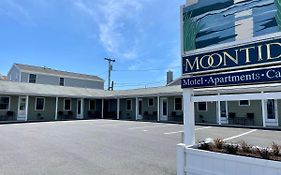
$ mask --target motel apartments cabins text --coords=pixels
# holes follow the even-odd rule
[[[172,72],[167,73],[167,86],[140,89],[108,91],[103,89],[104,81],[100,77],[56,70],[50,68],[20,64],[14,64],[8,73],[6,80],[0,80],[0,120],[3,122],[46,121],[50,121],[76,119],[92,119],[97,118],[127,120],[135,120],[161,122],[168,122],[183,123],[183,113],[182,90],[180,84],[180,79],[173,80]],[[234,125],[264,127],[281,127],[281,100],[272,98],[264,101],[260,100],[245,100],[217,101],[201,102],[195,103],[195,123],[225,125]],[[228,94],[235,93],[258,93],[274,92],[280,90],[280,84],[272,84],[268,85],[259,85],[244,87],[233,88],[225,87],[209,88],[194,90],[194,95],[198,96],[209,95],[218,95],[218,91]],[[258,89],[264,90],[262,92]]]

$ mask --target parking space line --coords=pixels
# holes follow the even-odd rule
[[[164,133],[164,135],[168,135],[180,133],[183,133],[185,131],[178,131],[174,132],[170,132]]]
[[[253,129],[253,130],[243,133],[239,135],[234,136],[224,139],[224,141],[227,141],[241,137],[254,132],[258,130],[257,129]]]
[[[196,128],[195,131],[207,129],[212,127],[209,126],[207,127]]]
[[[175,134],[182,133],[185,131],[174,131],[176,132],[171,132],[163,133],[164,135],[168,135]],[[211,128],[209,125],[208,127],[206,127],[196,128],[195,131],[200,130]]]
[[[163,127],[167,127],[167,125],[162,125],[156,124],[154,125],[150,126],[152,125],[148,126],[144,126],[136,127],[127,128],[130,130],[141,129],[150,128],[159,127],[157,128]]]
[[[137,125],[134,123],[129,123],[125,122],[127,123],[108,123],[100,125],[98,126],[101,127],[105,127],[110,126],[115,127],[120,126],[124,126]]]

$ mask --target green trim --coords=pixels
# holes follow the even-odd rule
[[[196,49],[196,37],[199,31],[199,22],[191,18],[192,14],[189,14],[185,13],[183,17],[183,48],[184,52]]]
[[[279,31],[281,31],[281,0],[275,0],[276,10],[277,8],[276,16],[275,17],[277,24],[279,28]]]

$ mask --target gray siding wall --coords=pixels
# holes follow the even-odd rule
[[[35,101],[36,97],[29,97],[28,114],[28,119],[29,121],[34,120],[48,120],[46,121],[54,120],[55,114],[55,108],[56,100],[55,98],[45,97],[45,109],[42,111],[36,111],[35,106]]]
[[[14,96],[0,95],[0,96],[9,97],[10,97],[10,108],[7,110],[0,110],[0,116],[6,116],[8,111],[13,111],[14,113],[13,119],[11,120],[16,120],[17,116],[18,108],[18,96]]]
[[[73,118],[76,118],[77,114],[77,99],[71,98],[70,97],[71,101],[71,110],[69,110],[73,112]],[[70,99],[68,98],[59,98],[58,105],[58,112],[61,111],[65,114],[63,115],[67,115],[68,113],[68,111],[64,111],[64,99]],[[58,114],[58,119],[62,119],[61,118]]]
[[[96,81],[83,80],[79,79],[65,78],[65,86],[78,87],[87,88],[100,89],[104,89],[104,82]]]
[[[100,89],[104,89],[104,82],[96,81],[85,80],[79,79],[69,78],[65,78],[65,86],[77,87],[88,88]],[[36,82],[36,83],[41,84],[59,85],[59,81],[60,77],[58,76],[46,75],[37,73]],[[21,76],[22,76],[22,82],[28,82],[29,73],[27,73],[23,72]],[[64,78],[63,76],[62,78]]]
[[[14,66],[13,66],[10,71],[8,75],[7,76],[8,80],[18,82],[20,81],[20,73],[18,69]]]
[[[46,75],[38,74],[36,74],[36,83],[41,84],[46,84],[55,85],[59,85],[59,77]],[[30,74],[27,74],[27,78],[29,75]],[[24,74],[26,74],[25,72]],[[28,79],[27,80],[28,82]]]
[[[28,82],[28,81],[29,77],[28,79],[29,75],[30,74],[22,72],[21,75],[21,82]]]
[[[254,113],[254,125],[258,126],[262,126],[263,121],[262,116],[262,110],[261,101],[259,100],[254,100],[250,101],[250,106],[239,106],[239,101],[228,101],[228,112],[231,113],[236,113],[236,117],[246,117],[247,115],[247,113]]]
[[[87,117],[89,117],[88,112],[89,111],[90,111],[89,106],[90,100],[94,100],[96,105],[95,108],[95,110],[90,112],[92,112],[92,113],[95,112],[99,112],[101,116],[102,102],[102,100],[100,99],[84,99],[84,115],[85,119]]]
[[[117,112],[117,100],[113,99],[109,100],[108,101],[108,109],[104,109],[107,110],[107,112]]]
[[[77,99],[72,98],[71,101],[71,110],[73,113],[73,117],[76,118],[77,114]]]
[[[199,111],[198,108],[198,103],[195,103],[194,107],[195,109],[195,121],[198,123],[203,123],[203,121],[204,119],[204,123],[209,123],[216,124],[217,122],[216,102],[207,102],[207,111]],[[202,116],[202,118],[199,117]]]
[[[146,110],[148,113],[148,114],[152,115],[155,110],[157,113],[157,98],[155,97],[150,97],[154,100],[154,104],[153,106],[149,106],[149,99],[151,98],[142,98],[143,103],[142,104],[143,110],[143,114]]]
[[[175,98],[181,98],[181,96],[171,96],[173,97],[169,97],[168,100],[169,110],[168,108],[169,112],[168,110],[169,114],[170,117],[172,112],[176,112],[176,115],[183,115],[182,111],[176,110],[175,109]],[[183,105],[183,100],[182,102],[182,107]]]
[[[96,99],[96,111],[100,112],[101,114],[102,108],[102,100],[100,99]]]
[[[136,108],[135,109],[136,103],[136,99],[134,98],[130,99],[132,100],[132,110],[128,110],[126,109],[127,107],[127,99],[120,99],[120,113],[121,111],[120,119],[130,119],[135,120]]]

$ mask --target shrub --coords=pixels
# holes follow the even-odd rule
[[[240,144],[241,148],[241,151],[247,153],[251,153],[251,150],[252,146],[248,144],[244,141]]]
[[[219,138],[218,138],[214,140],[214,146],[218,149],[223,149],[223,145],[225,142],[225,141]]]
[[[277,145],[274,141],[271,147],[273,156],[274,155],[275,156],[279,156],[280,152],[280,147],[281,146]]]
[[[199,149],[206,150],[210,150],[210,143],[205,142],[201,142],[198,147]]]
[[[224,149],[225,149],[226,153],[231,154],[237,154],[238,150],[238,145],[232,144],[227,144]]]
[[[256,148],[256,151],[259,156],[264,159],[269,159],[270,157],[270,153],[268,149],[269,148]]]
[[[225,141],[221,139],[217,139],[213,140],[211,139],[206,139],[205,141],[201,141],[198,145],[198,149],[223,153],[231,154],[236,155],[238,154],[242,156],[246,156],[271,160],[281,161],[281,145],[279,145],[274,142],[272,144],[271,148],[263,148],[255,146],[252,146],[243,141],[239,144],[225,143]]]

